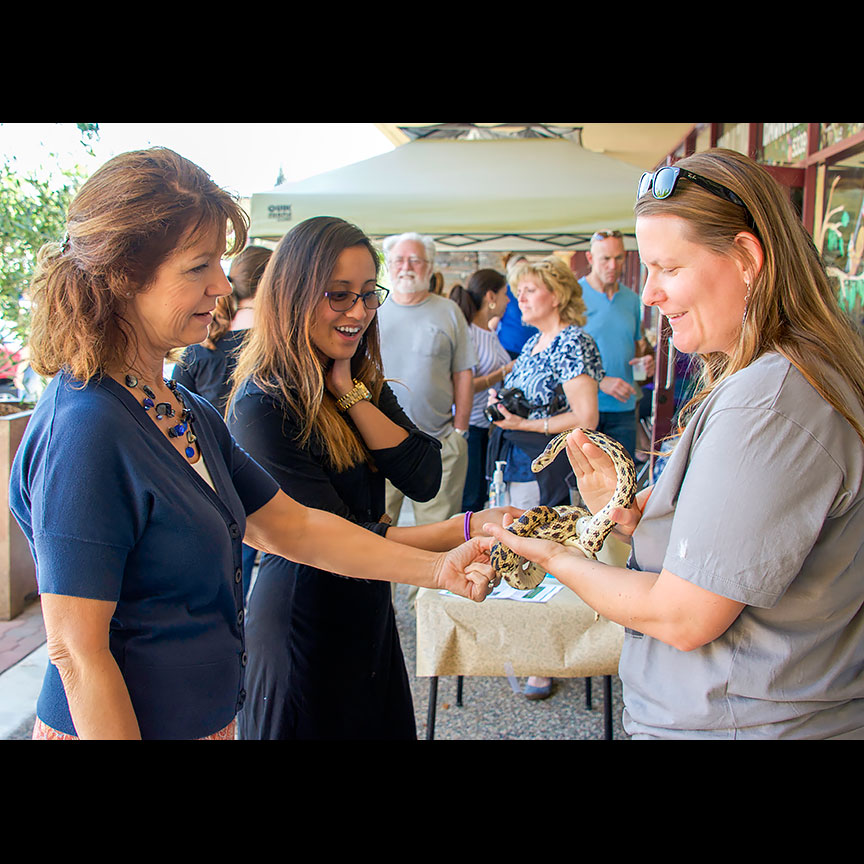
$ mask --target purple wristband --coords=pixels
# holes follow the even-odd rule
[[[471,537],[470,532],[470,519],[473,514],[473,511],[467,511],[465,515],[464,526],[464,534],[466,542],[470,541]]]

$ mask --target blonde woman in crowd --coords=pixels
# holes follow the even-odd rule
[[[498,389],[492,391],[489,410],[497,411],[501,419],[494,421],[487,458],[487,475],[496,461],[506,461],[505,476],[511,505],[524,509],[539,505],[554,506],[571,502],[567,480],[570,470],[563,453],[539,475],[531,471],[530,464],[544,449],[554,435],[574,427],[595,428],[598,422],[598,382],[605,376],[595,341],[584,331],[585,313],[581,287],[572,271],[559,257],[551,256],[536,262],[520,260],[507,274],[517,298],[523,322],[539,331],[527,340],[518,358]],[[552,694],[552,681],[547,677],[530,676],[524,690],[528,699],[543,699]],[[502,388],[520,390],[524,397],[523,416],[497,397]]]

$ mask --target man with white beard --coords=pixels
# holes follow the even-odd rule
[[[415,521],[418,525],[444,520],[460,512],[468,458],[467,436],[473,396],[473,369],[478,359],[464,314],[452,300],[429,292],[435,252],[432,240],[414,232],[387,238],[383,245],[390,277],[391,294],[377,312],[385,377],[396,380],[394,392],[406,413],[418,428],[441,442],[442,480],[438,494],[428,502],[413,502]],[[388,482],[386,486],[386,512],[397,524],[404,496]]]

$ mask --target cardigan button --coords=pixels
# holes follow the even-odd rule
[[[240,583],[242,579],[242,568],[238,568],[235,570],[234,579],[235,583]]]
[[[248,654],[245,650],[241,655],[241,664],[242,666],[246,666],[248,661]]]
[[[239,624],[243,624],[244,612],[242,609],[238,611],[237,616],[237,623]]]
[[[229,532],[232,538],[238,538],[241,532],[239,527],[236,523],[232,523],[229,527]]]

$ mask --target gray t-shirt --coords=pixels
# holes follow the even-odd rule
[[[429,294],[425,300],[413,305],[400,305],[390,298],[378,311],[382,359],[386,377],[393,380],[391,388],[408,416],[421,430],[439,439],[444,438],[452,430],[454,394],[452,380],[453,374],[474,367],[477,362],[476,352],[465,316],[455,302],[441,296]]]
[[[687,426],[654,489],[634,537],[630,566],[653,573],[665,569],[714,593],[748,604],[723,636],[692,652],[682,652],[648,636],[627,631],[620,667],[624,690],[626,732],[635,737],[692,738],[826,738],[864,727],[864,491],[864,446],[849,423],[829,405],[786,359],[770,353],[725,381],[705,400]],[[849,391],[845,404],[858,404]]]

